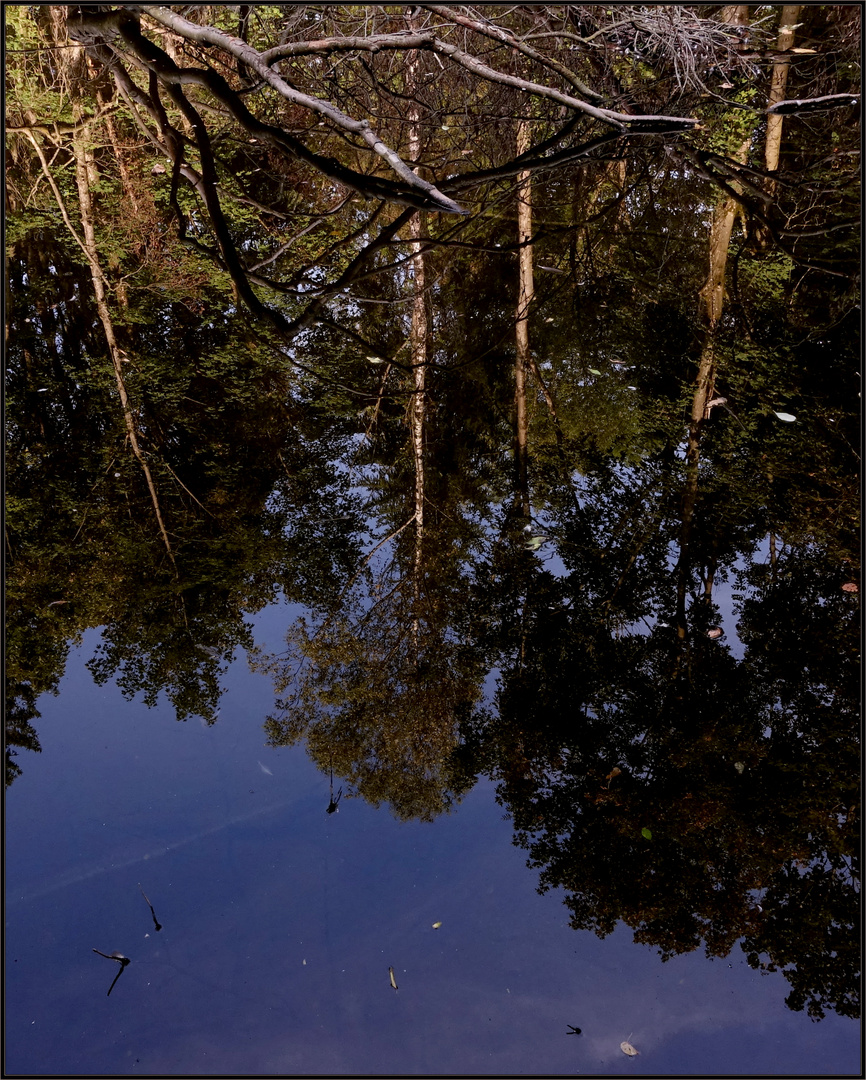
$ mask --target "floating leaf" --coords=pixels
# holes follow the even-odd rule
[[[734,766],[737,772],[741,774],[745,771],[745,764],[742,762],[734,762]]]
[[[796,421],[796,417],[789,413],[775,411],[774,414],[777,418],[785,422],[792,422]]]
[[[432,928],[436,929],[440,928],[442,924],[441,921],[437,921],[432,924]]]
[[[392,966],[389,966],[389,972],[390,984],[396,991],[398,988],[397,983],[396,983],[394,970]]]
[[[849,593],[859,593],[859,588],[858,583],[854,582],[847,582],[841,586],[842,590]]]
[[[547,537],[542,535],[537,535],[529,538],[525,545],[526,550],[533,551],[537,551],[542,545],[546,541]]]
[[[629,1056],[636,1056],[640,1053],[627,1041],[622,1041],[620,1047],[623,1053]]]
[[[652,833],[650,829],[645,827],[640,831],[643,837],[648,840],[652,840]]]
[[[714,639],[719,638],[723,636],[723,632],[722,628],[718,627],[712,627],[707,630],[707,637]]]
[[[382,358],[375,356],[367,356],[367,360],[371,363],[377,365],[387,362]]]
[[[588,370],[591,374],[598,375],[600,376],[602,373],[599,369],[595,368],[588,368]]]

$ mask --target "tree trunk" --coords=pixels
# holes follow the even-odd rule
[[[698,488],[701,428],[709,412],[708,406],[715,393],[716,359],[716,329],[724,310],[726,269],[730,240],[739,208],[738,202],[729,195],[714,210],[710,237],[708,278],[699,295],[703,311],[704,339],[692,404],[686,455],[686,476],[681,507],[681,528],[677,580],[677,605],[676,612],[677,632],[680,639],[687,637],[686,600],[689,567],[691,560],[690,545]],[[722,20],[733,25],[748,25],[748,5],[731,5],[723,9]],[[733,155],[734,160],[745,163],[751,142],[750,138],[744,141]]]
[[[515,447],[516,503],[522,516],[528,518],[530,514],[528,483],[528,420],[526,396],[526,375],[532,364],[530,355],[528,325],[529,310],[534,293],[532,235],[531,174],[529,170],[518,173],[517,204],[519,255],[519,282],[516,318],[515,405]],[[520,118],[517,129],[517,155],[527,152],[530,145],[529,121]]]
[[[767,128],[765,146],[765,167],[768,172],[775,172],[778,168],[782,133],[783,115],[770,113],[767,118]],[[786,5],[782,7],[777,44],[777,49],[782,52],[793,47],[794,41],[794,27],[800,15],[802,5]],[[788,58],[782,58],[773,65],[768,107],[772,106],[785,98],[790,62]],[[770,194],[774,194],[776,186],[775,180],[768,180],[767,189]]]
[[[731,197],[727,197],[716,207],[711,228],[709,270],[708,278],[700,293],[707,324],[711,333],[721,318],[724,304],[724,291],[727,259],[730,239],[739,209],[739,203]],[[733,155],[733,159],[745,164],[751,142],[750,138],[745,140]],[[732,182],[731,187],[737,189],[737,184]]]
[[[101,321],[114,371],[128,438],[133,452],[143,471],[151,498],[160,534],[172,564],[177,572],[174,556],[162,516],[155,484],[146,459],[139,445],[134,416],[127,393],[122,371],[122,362],[104,286],[104,275],[100,266],[93,222],[94,218],[90,187],[93,164],[87,159],[93,157],[86,144],[88,132],[85,127],[74,137],[73,146],[80,215],[85,250],[87,254],[98,314]]]
[[[413,374],[413,386],[411,412],[411,431],[415,477],[414,500],[415,542],[413,570],[415,605],[413,624],[413,636],[416,646],[416,660],[419,629],[419,612],[423,567],[423,556],[425,489],[424,447],[426,420],[426,374],[428,359],[428,325],[426,303],[426,286],[425,263],[422,240],[424,232],[423,214],[419,211],[414,214],[408,224],[412,257],[412,302],[410,336],[410,362]],[[407,93],[410,97],[408,142],[410,164],[416,167],[421,155],[420,126],[420,109],[415,99],[419,84],[420,53],[416,50],[409,54],[407,69]],[[414,12],[409,18],[410,28],[414,28]]]
[[[416,573],[420,571],[424,524],[425,484],[424,459],[424,441],[426,421],[426,381],[428,324],[426,310],[424,257],[421,244],[422,232],[421,212],[410,220],[409,230],[412,241],[411,245],[413,274],[412,287],[413,296],[410,335],[410,352],[413,375],[413,392],[411,412],[411,424],[415,479],[415,489],[414,493],[416,549],[415,554]]]
[[[749,4],[735,4],[723,6],[720,16],[720,22],[733,26],[747,26],[749,22]],[[742,48],[745,49],[747,46],[743,44]]]

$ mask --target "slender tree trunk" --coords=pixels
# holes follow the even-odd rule
[[[528,326],[529,310],[534,293],[532,237],[532,211],[531,172],[527,170],[518,173],[517,204],[519,255],[519,282],[516,318],[515,405],[515,458],[517,502],[521,515],[528,518],[530,514],[528,482],[528,420],[526,394],[526,375],[532,364],[530,353]],[[524,153],[530,147],[530,132],[528,120],[519,119],[517,130],[517,155]]]
[[[127,163],[127,155],[114,123],[114,119],[108,110],[111,104],[110,99],[98,85],[93,89],[101,112],[105,114],[103,120],[114,157],[117,163],[124,195],[129,201],[135,220],[140,220],[143,216],[141,204],[136,192],[136,186]],[[125,282],[119,281],[116,287],[117,299],[124,311],[128,311],[129,305]],[[87,66],[91,79],[96,79],[98,75],[96,62],[88,57]]]
[[[691,554],[690,547],[698,488],[701,430],[709,411],[708,406],[715,393],[716,361],[716,331],[724,309],[726,271],[730,241],[739,206],[735,199],[727,197],[715,208],[711,228],[709,251],[709,270],[707,280],[700,293],[704,330],[704,339],[692,403],[686,454],[686,476],[681,507],[681,528],[678,566],[676,619],[678,637],[683,640],[687,634],[686,601]],[[733,25],[748,25],[748,5],[730,5],[723,9],[722,20]],[[732,157],[739,162],[745,163],[751,142],[750,138],[742,143]],[[705,587],[705,595],[711,594],[712,582],[710,577]]]
[[[784,116],[770,113],[767,117],[767,128],[765,146],[765,167],[768,172],[774,172],[778,169]],[[793,47],[795,35],[794,28],[802,9],[802,5],[786,5],[782,7],[777,44],[777,48],[781,53]],[[785,99],[790,62],[788,58],[782,58],[773,66],[768,107]],[[775,192],[776,184],[774,180],[768,180],[767,189],[771,195]]]
[[[726,268],[730,240],[737,215],[739,211],[739,202],[728,196],[715,209],[711,230],[708,278],[700,293],[706,324],[712,332],[723,315]],[[733,155],[734,160],[745,164],[751,142],[750,138],[743,142]],[[737,184],[731,183],[732,187],[736,188]]]
[[[413,295],[410,334],[410,352],[413,375],[413,394],[411,412],[411,424],[415,479],[414,501],[415,507],[415,554],[416,588],[420,581],[424,527],[425,491],[425,472],[424,449],[427,401],[426,396],[427,342],[428,328],[425,291],[425,268],[421,240],[422,232],[421,212],[412,217],[409,227],[412,253],[413,278],[412,285]]]
[[[425,264],[421,241],[423,233],[420,211],[409,223],[411,242],[413,276],[412,285],[413,296],[410,335],[410,355],[413,374],[412,439],[415,470],[415,510],[416,532],[420,540],[424,526],[424,442],[426,411],[426,381],[428,328],[425,291]]]
[[[93,164],[87,160],[92,156],[87,147],[87,129],[83,129],[73,140],[76,179],[84,248],[87,254],[98,314],[101,321],[114,371],[126,428],[131,448],[143,471],[150,494],[161,537],[173,566],[177,570],[174,556],[162,515],[154,481],[145,456],[140,448],[133,411],[130,404],[123,376],[121,356],[103,282],[104,278],[99,262],[94,225],[94,217],[90,186]]]
[[[701,434],[704,421],[709,413],[708,406],[714,395],[716,372],[716,328],[723,314],[726,270],[730,240],[738,209],[736,201],[729,196],[715,208],[711,229],[709,251],[709,271],[707,280],[700,294],[704,327],[704,339],[692,402],[686,454],[686,477],[682,500],[680,549],[677,594],[677,624],[679,637],[684,638],[686,633],[685,609],[693,518],[697,497]],[[740,147],[735,157],[743,162],[750,144],[747,140]]]
[[[412,304],[410,334],[410,361],[413,374],[413,392],[411,410],[411,427],[415,480],[414,498],[415,544],[413,573],[415,604],[413,635],[417,648],[419,629],[419,609],[422,583],[425,497],[425,472],[424,449],[427,403],[426,377],[428,360],[428,321],[427,317],[425,260],[423,251],[424,215],[420,211],[413,215],[408,224],[412,257]],[[414,50],[409,56],[407,71],[407,92],[410,98],[408,144],[411,167],[416,167],[421,155],[420,126],[420,109],[414,98],[419,86],[420,53]],[[410,29],[414,21],[414,14],[409,19]]]

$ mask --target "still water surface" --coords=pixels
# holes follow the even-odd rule
[[[232,666],[218,724],[177,723],[171,709],[125,701],[115,686],[95,687],[83,664],[99,636],[91,632],[71,657],[58,697],[41,701],[41,753],[7,795],[6,1074],[78,1075],[341,1074],[855,1075],[859,1070],[859,1025],[831,1014],[819,1024],[784,1007],[785,979],[751,970],[739,948],[712,963],[696,952],[663,962],[621,925],[606,939],[570,928],[560,894],[539,895],[489,781],[480,781],[454,812],[431,823],[400,821],[358,799],[342,799],[338,814],[327,815],[329,784],[301,750],[263,746],[261,718],[271,705],[269,684],[238,659]],[[287,610],[275,605],[256,618],[256,638],[276,645]],[[91,953],[120,951],[131,960],[107,997],[116,965]],[[618,1047],[627,1038],[640,1054],[628,1061]],[[162,928],[157,932],[140,883]]]

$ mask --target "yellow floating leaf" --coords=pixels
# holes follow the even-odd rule
[[[442,924],[441,921],[437,921],[432,924],[432,928],[436,929],[440,928]]]

